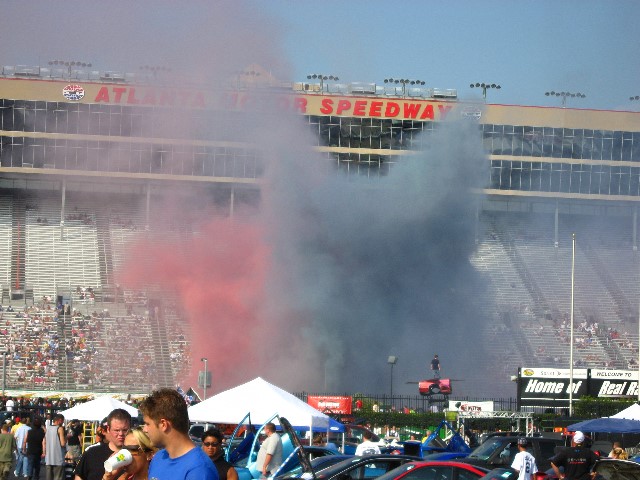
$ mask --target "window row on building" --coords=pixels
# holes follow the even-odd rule
[[[535,191],[561,193],[611,195],[640,196],[640,167],[538,162],[532,162],[509,160],[491,160],[489,188],[504,190]]]
[[[26,167],[92,171],[163,174],[212,177],[257,178],[263,175],[262,164],[254,150],[204,146],[140,143],[32,138],[28,137],[0,137],[0,166],[5,167]]]
[[[486,124],[480,125],[486,154],[616,161],[633,161],[640,162],[640,132],[632,132],[597,130],[542,127]],[[438,123],[408,120],[400,120],[309,116],[308,121],[311,131],[318,136],[318,145],[322,146],[402,150],[423,149],[429,145],[429,135],[424,132],[432,132]]]
[[[252,129],[249,122],[260,121],[239,112],[114,105],[0,99],[0,130],[13,131],[153,138],[167,138],[235,142],[250,142]],[[489,124],[480,124],[487,154],[617,161],[640,161],[640,132],[635,132]],[[429,144],[429,135],[424,134],[437,128],[437,122],[429,121],[307,115],[305,121],[317,138],[317,146],[402,150],[425,149]]]
[[[435,123],[422,121],[377,119],[366,118],[329,116],[306,116],[310,131],[317,137],[317,146],[402,150],[421,149],[427,145],[427,140],[424,133],[432,131],[435,127]]]
[[[483,132],[484,147],[487,153],[495,155],[506,155],[563,158],[594,160],[621,161],[633,161],[640,162],[640,132],[632,132],[540,127],[517,127],[502,125],[484,125]],[[491,129],[503,131],[491,131]]]
[[[159,107],[143,107],[97,104],[85,104],[60,102],[29,101],[0,99],[0,130],[13,131],[112,136],[205,140],[209,141],[220,140],[228,142],[239,141],[247,141],[247,116],[237,112],[184,109],[170,109]]]

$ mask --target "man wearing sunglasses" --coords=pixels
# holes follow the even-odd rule
[[[219,480],[238,480],[238,475],[236,470],[230,463],[225,460],[224,455],[223,435],[221,431],[217,429],[208,429],[202,436],[202,449],[205,453],[213,462],[218,472]]]
[[[104,467],[104,462],[116,452],[123,448],[125,442],[125,438],[130,429],[131,423],[131,415],[124,409],[119,408],[114,410],[107,416],[106,437],[109,442],[97,443],[87,448],[81,457],[74,473],[75,475],[74,480],[101,480],[105,472]]]

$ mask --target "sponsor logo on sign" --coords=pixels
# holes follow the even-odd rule
[[[461,115],[466,118],[474,119],[478,120],[482,117],[482,112],[479,108],[475,107],[466,107],[461,110]]]
[[[534,371],[531,369],[525,369],[523,372],[524,375],[527,376],[532,376],[534,375]]]
[[[84,88],[78,85],[68,85],[63,88],[63,96],[67,99],[73,101],[79,101],[85,96],[85,92]]]

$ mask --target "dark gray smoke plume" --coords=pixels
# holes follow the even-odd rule
[[[442,124],[431,136],[429,150],[400,158],[388,176],[375,181],[348,179],[322,164],[322,160],[301,158],[304,153],[281,151],[269,170],[269,184],[263,196],[271,240],[275,250],[275,270],[270,295],[308,320],[305,329],[306,341],[320,350],[321,356],[314,377],[319,384],[307,387],[322,389],[324,384],[330,391],[386,391],[389,373],[386,356],[396,355],[400,358],[396,372],[398,384],[427,377],[427,363],[435,352],[441,356],[445,375],[458,378],[480,373],[474,366],[483,360],[480,336],[485,314],[475,300],[483,294],[480,280],[468,260],[474,248],[474,219],[477,200],[470,194],[471,188],[482,188],[486,170],[477,123],[458,122]],[[416,388],[401,386],[397,391],[414,394]]]

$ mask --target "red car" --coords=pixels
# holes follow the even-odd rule
[[[429,379],[418,382],[419,388],[419,393],[426,396],[431,395],[437,394],[448,395],[452,393],[451,380],[443,378],[441,379],[436,378],[434,379]]]
[[[417,461],[407,463],[396,468],[377,478],[377,480],[477,480],[488,473],[487,469],[469,464],[466,464],[453,461]]]

